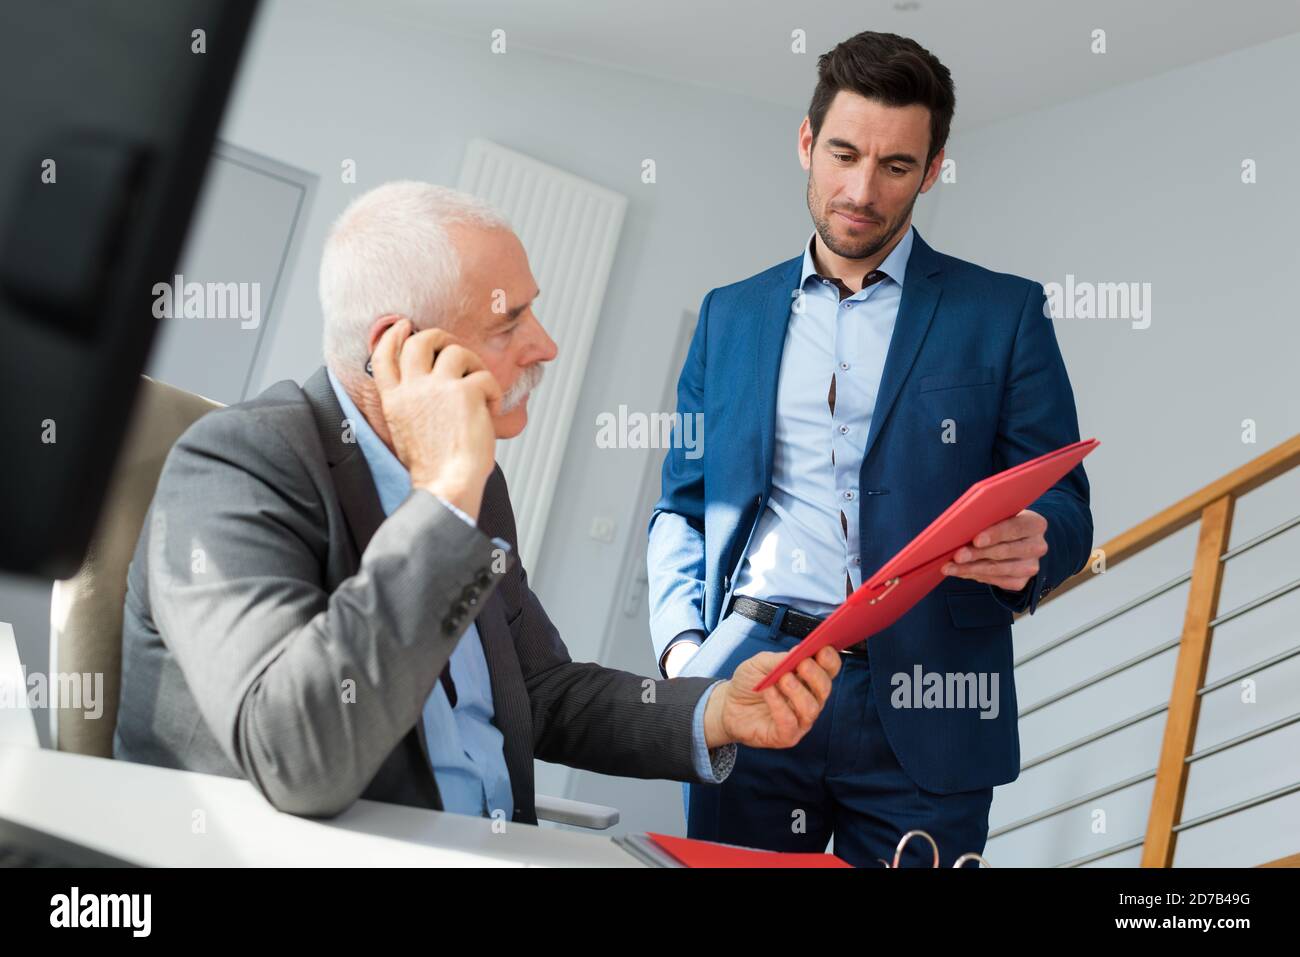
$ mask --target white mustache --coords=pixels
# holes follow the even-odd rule
[[[527,397],[542,381],[544,370],[542,363],[537,363],[525,369],[512,386],[503,396],[500,403],[500,409],[502,413],[509,412],[521,404]]]

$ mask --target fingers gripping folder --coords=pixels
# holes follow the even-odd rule
[[[755,689],[764,690],[824,647],[847,648],[893,624],[945,578],[941,570],[957,550],[971,543],[976,534],[1023,511],[1071,470],[1101,443],[1089,438],[1060,448],[975,483],[915,538],[886,563],[796,647]]]

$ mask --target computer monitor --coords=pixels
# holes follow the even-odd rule
[[[0,569],[62,579],[76,571],[89,542],[155,331],[154,284],[171,280],[256,7],[254,0],[9,0],[0,7],[0,370]]]

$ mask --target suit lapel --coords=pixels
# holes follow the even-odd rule
[[[336,489],[359,555],[363,553],[385,516],[368,466],[357,442],[344,439],[354,433],[344,425],[344,414],[328,378],[325,368],[321,367],[304,383],[303,390],[312,408]]]
[[[358,443],[345,439],[355,433],[345,425],[345,416],[323,366],[303,384],[303,391],[312,410],[339,500],[354,541],[359,559],[385,517],[371,473]],[[418,760],[429,772],[428,782],[438,809],[443,807],[428,749],[424,722],[421,717],[414,724],[415,739],[418,743]],[[412,735],[408,732],[400,747],[412,747]]]
[[[476,620],[489,674],[493,698],[494,722],[503,735],[503,750],[516,810],[522,812],[516,819],[531,823],[535,821],[532,717],[530,700],[513,634],[509,624],[507,598],[522,611],[525,596],[522,576],[509,575],[487,600]],[[498,465],[490,476],[485,487],[478,525],[484,535],[509,541],[517,550],[517,535],[504,476]],[[521,617],[519,627],[525,627],[530,620]]]
[[[755,294],[758,305],[758,330],[756,348],[757,396],[761,396],[766,405],[759,423],[762,489],[769,489],[772,478],[777,404],[777,386],[792,304],[802,267],[803,254],[777,267],[774,278]]]
[[[488,669],[493,698],[494,722],[503,737],[503,751],[516,809],[526,810],[521,820],[527,821],[534,812],[534,794],[531,710],[527,691],[513,637],[507,622],[505,605],[500,595],[495,592],[486,603],[476,621]]]
[[[489,598],[475,619],[489,672],[495,716],[494,721],[504,738],[503,748],[516,808],[525,810],[520,820],[534,820],[532,728],[528,693],[506,614],[506,607],[499,587]],[[314,414],[341,505],[359,553],[363,552],[385,517],[369,468],[357,443],[345,441],[344,415],[323,366],[302,386]],[[497,468],[486,484],[478,525],[485,534],[515,542],[515,530],[504,478]],[[424,721],[418,720],[414,725],[422,757],[432,776]]]
[[[916,231],[907,265],[904,285],[894,329],[889,346],[863,457],[864,469],[880,433],[897,400],[903,384],[915,362],[932,321],[940,298],[941,286],[931,278],[941,273],[941,261]]]

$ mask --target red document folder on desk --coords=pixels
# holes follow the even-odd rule
[[[646,836],[682,865],[693,868],[850,868],[850,864],[831,854],[813,853],[769,852],[659,834],[651,832]]]
[[[888,627],[943,580],[942,568],[957,550],[969,544],[980,531],[1014,516],[1029,506],[1100,444],[1097,439],[1088,439],[1063,447],[975,483],[965,493],[870,578],[805,639],[756,687],[758,691],[770,686],[804,660],[827,645],[844,649]]]

